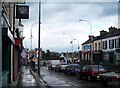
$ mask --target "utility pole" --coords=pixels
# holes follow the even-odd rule
[[[0,0],[0,88],[2,87],[2,31],[1,24],[2,12],[2,8],[1,10],[2,6],[2,2]]]
[[[72,46],[71,48],[72,52],[72,63],[74,63],[73,56],[74,58],[73,54],[74,55],[73,51],[73,40],[74,40],[72,35],[71,35],[68,33],[63,33],[63,35],[67,34],[68,35],[71,37],[71,42],[70,43]]]
[[[93,38],[92,31],[92,27],[91,23],[87,20],[78,20],[81,21],[85,21],[89,23],[91,31],[91,37],[90,35],[91,39],[90,37],[91,45],[91,49],[90,50],[91,54],[91,58],[90,61],[92,66],[93,64],[93,53],[92,49],[93,45]]]
[[[38,76],[40,76],[40,57],[41,59],[40,54],[40,50],[41,52],[40,45],[40,27],[41,15],[41,0],[39,2],[39,25],[38,38]]]

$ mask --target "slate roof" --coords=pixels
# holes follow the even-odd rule
[[[94,41],[101,39],[103,39],[111,37],[120,35],[120,29],[114,29],[116,30],[111,30],[111,31],[106,33],[106,34],[94,37],[93,40]],[[82,45],[91,43],[91,39],[90,41],[89,39],[83,43],[82,44]]]

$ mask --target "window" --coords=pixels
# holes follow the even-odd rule
[[[104,50],[107,49],[107,41],[103,41],[103,48]]]
[[[92,49],[91,44],[90,46],[90,52]]]
[[[97,51],[97,43],[95,43],[95,51]]]
[[[104,61],[108,61],[109,59],[109,54],[108,53],[104,53],[103,55]]]
[[[117,52],[116,55],[116,60],[120,60],[120,52]]]
[[[120,47],[120,37],[119,39],[119,49]]]
[[[88,65],[85,70],[85,71],[89,72],[90,71],[90,67]]]
[[[119,45],[120,42],[118,38],[116,39],[115,40],[115,48],[119,48],[120,46],[119,47],[120,43]]]
[[[99,41],[98,46],[98,50],[100,50],[101,49],[101,45]]]
[[[109,48],[112,49],[114,48],[114,39],[110,40],[109,41]]]

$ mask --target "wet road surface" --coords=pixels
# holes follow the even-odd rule
[[[47,67],[41,67],[41,75],[43,79],[46,83],[46,84],[51,86],[53,88],[59,88],[57,87],[64,88],[104,88],[99,81],[88,82],[87,80],[83,79],[78,79],[76,76],[72,76],[64,75],[64,73],[60,72],[56,72],[53,70],[48,70]],[[110,83],[108,87],[104,87],[107,88],[119,88],[120,86],[120,84],[115,82],[116,83]]]

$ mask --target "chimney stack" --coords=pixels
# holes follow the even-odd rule
[[[94,36],[92,35],[87,36],[89,37],[89,41],[90,40],[92,39],[93,41]]]
[[[116,28],[113,26],[112,28],[112,26],[109,28],[109,32],[112,32],[113,31],[118,29]]]
[[[100,32],[100,36],[104,35],[108,32],[103,30],[101,31]]]

